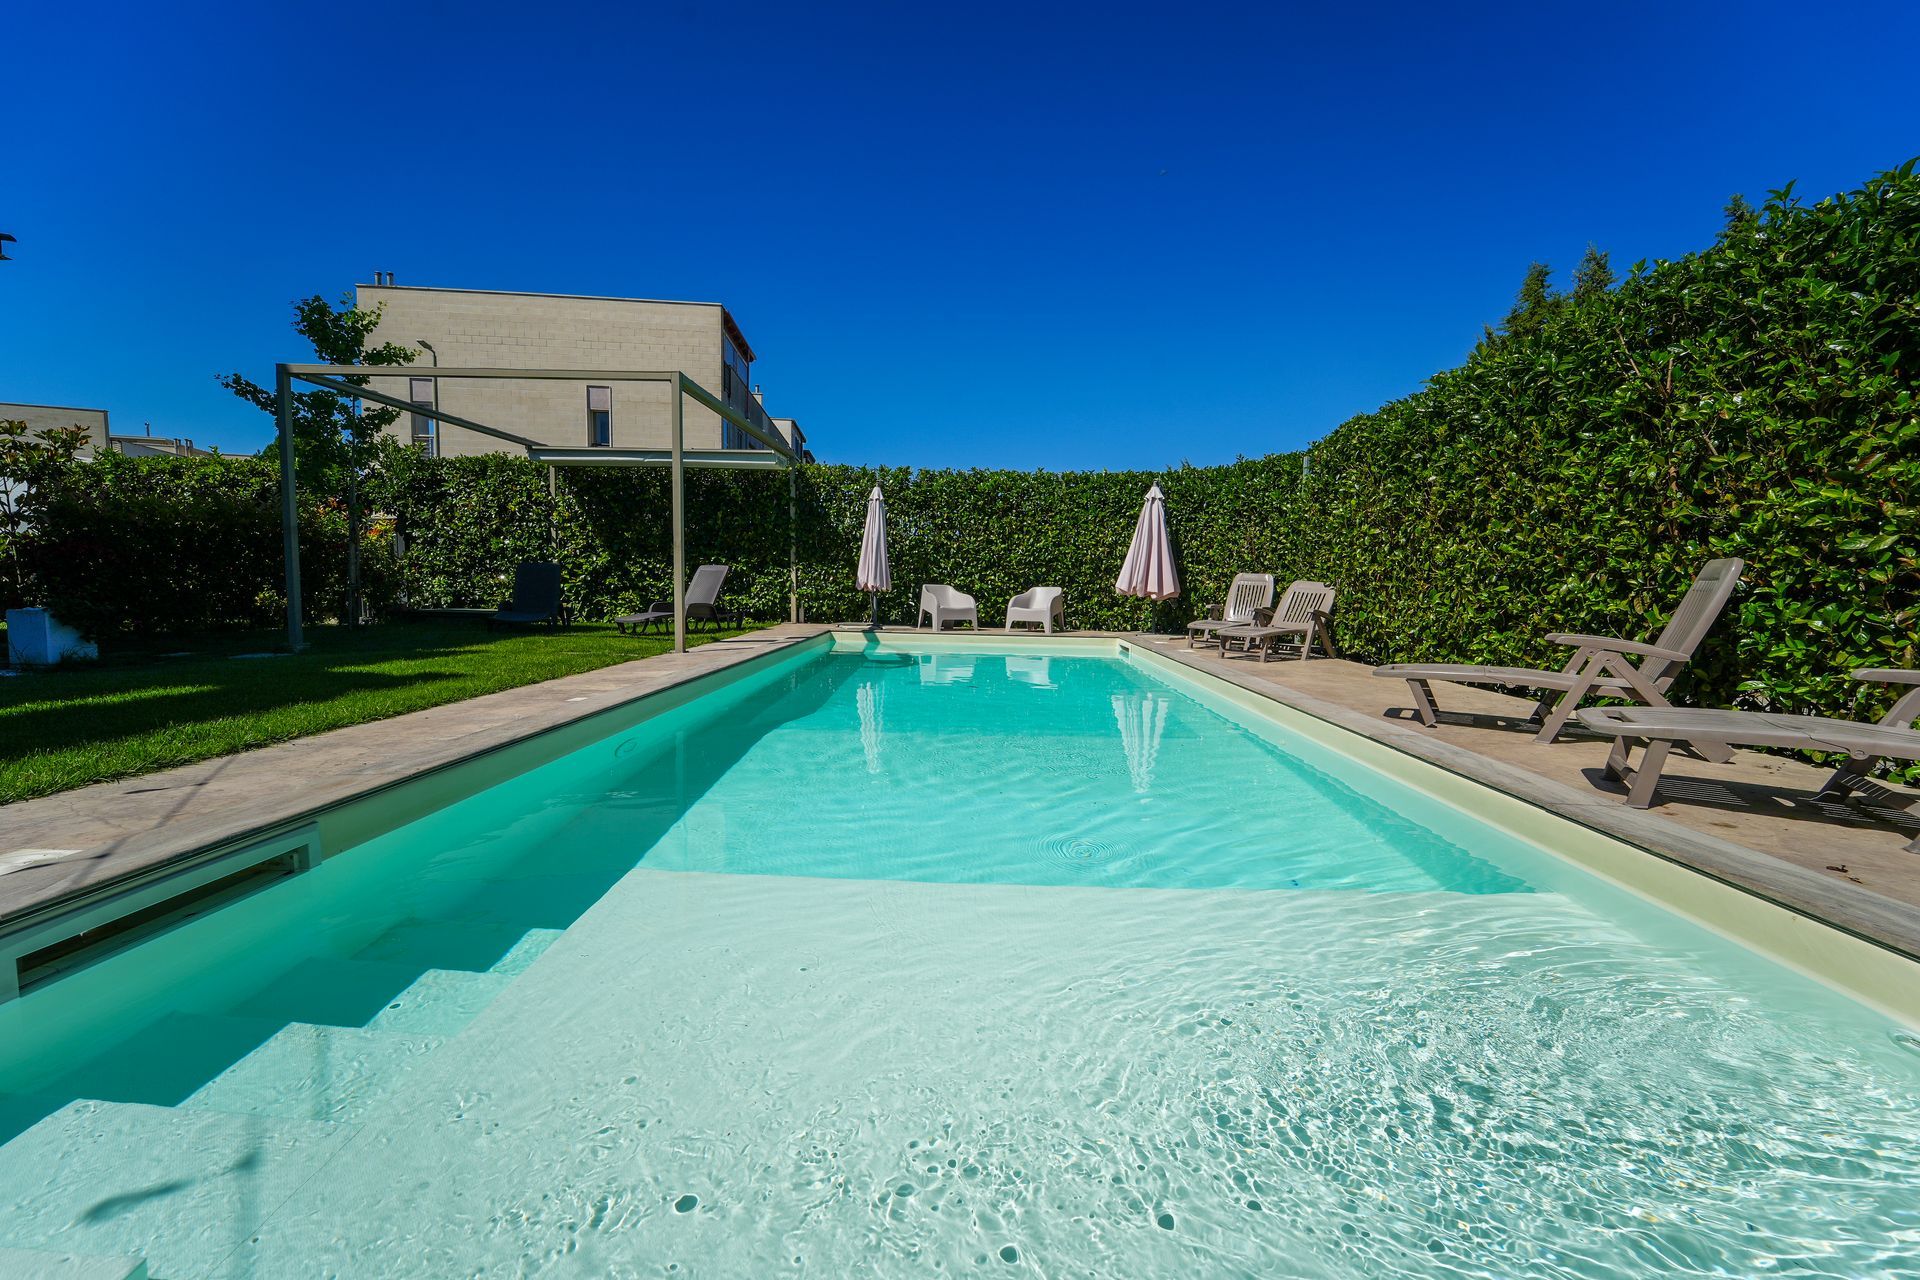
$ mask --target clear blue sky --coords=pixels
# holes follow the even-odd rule
[[[107,406],[119,431],[142,427],[246,451],[265,443],[269,423],[216,387],[215,374],[304,356],[286,325],[293,297],[338,294],[382,268],[413,284],[721,300],[757,347],[770,409],[800,418],[826,460],[941,466],[1154,467],[1295,448],[1456,362],[1507,306],[1529,260],[1549,260],[1564,279],[1590,240],[1625,265],[1706,245],[1732,192],[1758,196],[1792,178],[1811,197],[1843,189],[1920,151],[1920,100],[1911,74],[1920,10],[1905,4],[1395,6],[622,4],[234,6],[30,4],[10,8],[0,31],[0,228],[20,238],[0,272],[0,399]]]

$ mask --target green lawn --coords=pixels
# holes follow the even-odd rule
[[[661,653],[670,648],[670,637],[624,637],[607,625],[489,633],[479,621],[448,623],[392,623],[351,631],[336,626],[312,629],[309,650],[297,655],[251,656],[272,653],[278,633],[174,641],[124,650],[101,664],[0,678],[0,804],[175,766]],[[738,632],[690,636],[692,644]]]

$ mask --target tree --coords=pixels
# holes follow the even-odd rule
[[[1550,287],[1551,269],[1546,263],[1534,262],[1529,267],[1513,306],[1502,324],[1502,334],[1509,336],[1535,333],[1542,327],[1558,300]]]
[[[290,404],[298,485],[345,501],[348,518],[348,595],[342,615],[351,626],[359,619],[359,492],[385,429],[398,419],[400,411],[386,406],[359,408],[353,399],[323,388],[293,393]],[[419,352],[395,343],[368,344],[382,317],[382,308],[359,309],[350,294],[343,297],[337,310],[318,294],[295,302],[293,327],[311,346],[320,363],[390,367],[410,365]],[[276,393],[236,372],[219,377],[220,383],[236,395],[277,418]],[[343,380],[355,386],[367,386],[365,375],[349,375]]]
[[[4,539],[12,581],[8,601],[25,604],[29,598],[27,575],[20,556],[20,544],[32,522],[35,507],[63,468],[72,462],[89,439],[87,430],[78,425],[32,431],[24,419],[0,419],[0,538]]]
[[[1756,220],[1757,215],[1755,210],[1742,194],[1736,193],[1729,200],[1723,210],[1726,226],[1730,228]]]
[[[1571,296],[1576,304],[1584,303],[1608,292],[1617,280],[1611,268],[1608,254],[1590,243],[1574,277],[1574,285]]]

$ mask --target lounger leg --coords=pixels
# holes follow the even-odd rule
[[[1536,741],[1543,744],[1552,743],[1567,722],[1579,708],[1581,703],[1592,687],[1596,673],[1590,664],[1580,672],[1575,682],[1557,702],[1552,712],[1546,718],[1536,736]]]
[[[1629,758],[1629,746],[1627,738],[1623,735],[1615,738],[1606,760],[1604,768],[1607,776],[1623,783],[1630,779]]]
[[[1851,793],[1857,783],[1865,778],[1877,762],[1878,757],[1850,758],[1838,766],[1815,795],[1815,799],[1837,799]]]
[[[1663,769],[1672,744],[1666,740],[1650,740],[1645,747],[1639,768],[1633,772],[1631,787],[1626,802],[1629,807],[1644,809],[1650,807]]]
[[[1428,728],[1437,726],[1437,710],[1433,701],[1430,688],[1427,681],[1420,679],[1407,679],[1417,721]]]

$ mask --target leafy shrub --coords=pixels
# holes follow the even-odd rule
[[[794,549],[799,597],[808,617],[832,621],[865,619],[869,605],[852,581],[870,489],[880,483],[888,504],[890,557],[895,587],[881,602],[884,620],[910,623],[922,581],[949,581],[982,600],[983,615],[1034,584],[1064,587],[1070,626],[1119,630],[1183,624],[1196,601],[1220,600],[1233,573],[1281,560],[1289,535],[1284,512],[1300,470],[1296,456],[1167,473],[944,471],[817,466],[800,469],[792,485],[781,475],[721,470],[688,471],[686,527],[688,563],[729,563],[726,598],[762,619],[787,616],[790,542]],[[377,493],[405,543],[401,574],[410,601],[425,606],[475,606],[497,602],[521,559],[557,559],[565,568],[567,601],[583,618],[610,617],[672,595],[669,484],[665,469],[589,468],[559,471],[551,495],[545,468],[505,456],[429,460],[416,455],[391,467]],[[1167,492],[1170,525],[1185,577],[1186,598],[1160,607],[1117,596],[1112,589],[1145,492],[1157,479]]]
[[[260,458],[126,457],[110,453],[68,469],[44,495],[26,544],[45,603],[61,618],[93,637],[125,632],[191,632],[234,627],[271,627],[285,618],[278,469]],[[345,594],[346,521],[338,509],[307,506],[301,512],[303,606],[311,617],[336,613]],[[362,544],[362,577],[376,606],[392,598],[392,555],[378,539]]]

